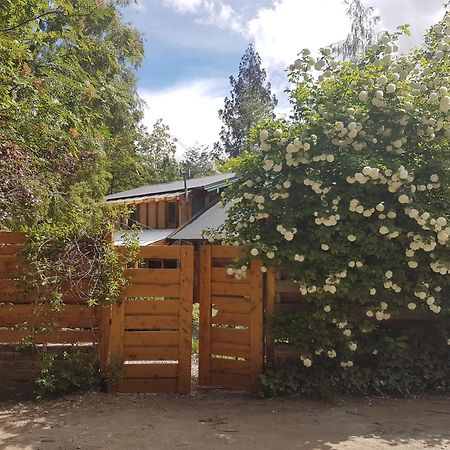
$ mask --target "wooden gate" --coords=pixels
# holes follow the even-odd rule
[[[140,392],[155,393],[189,393],[191,386],[191,345],[193,289],[193,246],[149,246],[141,247],[139,257],[146,267],[127,269],[126,274],[130,279],[130,285],[125,289],[123,302],[112,307],[109,343],[108,389],[113,392],[136,393]]]
[[[241,390],[257,389],[259,377],[263,368],[263,280],[260,262],[254,260],[247,272],[247,277],[239,280],[227,274],[227,268],[234,259],[242,256],[240,247],[230,247],[205,245],[201,247],[200,274],[199,384],[203,386],[220,387]]]

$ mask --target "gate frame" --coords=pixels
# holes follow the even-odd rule
[[[178,246],[152,246],[140,247],[139,259],[176,259],[180,262],[179,300],[178,330],[176,390],[169,392],[187,394],[191,392],[192,325],[193,287],[194,253],[194,247],[190,245],[180,245]],[[105,378],[108,379],[108,372],[112,369],[116,370],[116,364],[125,368],[124,353],[125,321],[126,303],[134,300],[127,300],[126,287],[122,298],[109,309],[109,328],[102,333],[105,338],[106,344],[108,348],[103,350],[106,358],[101,363],[101,369]],[[158,393],[167,391],[163,386],[159,385],[157,377],[146,378],[141,379],[155,381],[153,388],[150,381],[148,390],[137,389],[136,392]],[[117,384],[108,383],[108,392],[121,392],[120,383],[126,379],[123,376]],[[157,289],[162,289],[163,283],[153,282],[156,291],[154,297],[163,296],[157,293]],[[180,255],[174,258],[173,250],[178,250]],[[153,280],[149,279],[147,285],[151,285]],[[103,313],[108,315],[108,310]],[[152,304],[151,299],[148,306]],[[133,286],[133,279],[130,284]]]
[[[223,386],[217,383],[211,384],[211,319],[212,313],[211,309],[212,301],[211,283],[213,252],[219,249],[222,254],[220,257],[232,259],[242,257],[244,253],[241,247],[204,244],[200,246],[200,309],[199,332],[199,386],[224,387],[229,388],[229,385]],[[250,293],[249,297],[250,311],[250,322],[248,327],[250,336],[250,356],[248,360],[250,371],[250,389],[255,390],[259,385],[259,376],[263,373],[264,359],[264,275],[261,271],[262,264],[260,260],[253,260],[247,272],[247,276],[250,280]],[[236,390],[242,390],[238,386]]]

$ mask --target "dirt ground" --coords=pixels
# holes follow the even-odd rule
[[[394,447],[401,449],[450,449],[450,398],[435,398],[408,400],[392,399],[374,399],[348,400],[338,405],[333,405],[293,398],[277,399],[260,399],[244,394],[205,389],[190,396],[160,395],[109,395],[94,392],[46,402],[0,403],[0,449],[178,449],[280,449],[382,449]]]

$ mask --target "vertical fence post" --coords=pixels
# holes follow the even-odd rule
[[[99,340],[99,361],[101,381],[107,379],[108,366],[109,352],[109,336],[110,332],[111,310],[111,306],[101,306],[100,309]]]
[[[250,321],[250,350],[251,348],[250,358],[252,386],[255,390],[258,386],[259,376],[263,371],[264,349],[263,338],[264,340],[263,331],[263,275],[261,271],[262,264],[260,260],[254,260],[251,264],[250,273],[251,279],[250,286],[251,284],[250,305],[251,310]]]
[[[275,306],[276,286],[276,271],[274,267],[269,268],[266,274],[266,300],[265,321],[266,329],[265,336],[266,358],[266,364],[271,365],[274,363],[274,341],[273,336],[270,330],[270,323],[273,316]],[[267,331],[267,326],[269,328]]]
[[[108,372],[109,348],[110,343],[111,311],[111,305],[103,305],[99,307],[100,313],[99,333],[98,337],[99,343],[99,364],[100,374],[101,380],[107,380]],[[114,246],[114,239],[112,230],[108,230],[105,237],[105,241],[108,242],[112,246]]]
[[[109,336],[109,343],[108,372],[111,367],[109,366],[120,366],[123,362],[124,332],[125,334],[125,298],[119,303],[113,304],[111,310],[111,322]],[[109,379],[108,386],[108,392],[115,392],[118,386],[117,385],[121,380],[114,380],[116,384],[112,385]],[[119,369],[119,367],[114,367],[115,369]]]
[[[210,245],[202,245],[200,249],[201,254],[200,261],[200,308],[199,331],[199,385],[209,385],[210,381],[210,344],[211,322],[211,274],[212,254]]]
[[[191,387],[191,364],[192,342],[192,317],[193,295],[193,278],[194,250],[192,246],[182,246],[180,258],[181,266],[180,295],[179,330],[178,351],[178,370],[177,393],[190,393]]]

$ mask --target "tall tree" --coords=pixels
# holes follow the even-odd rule
[[[344,60],[357,61],[361,54],[376,41],[377,35],[375,28],[380,20],[379,16],[374,15],[374,7],[365,7],[361,0],[343,0],[347,7],[347,14],[351,21],[351,28],[350,32],[345,40],[335,43],[331,47],[335,55],[340,57]]]
[[[197,144],[187,149],[185,153],[184,158],[181,163],[184,170],[188,171],[190,177],[200,177],[205,176],[212,175],[217,172],[215,168],[214,159],[213,155],[210,150],[208,146]]]
[[[143,176],[146,183],[159,183],[173,181],[180,178],[180,166],[175,158],[176,146],[176,141],[170,133],[170,128],[159,119],[153,126],[151,133],[145,133],[139,145],[138,153],[140,158],[140,163],[143,170]]]
[[[231,87],[230,96],[225,98],[223,109],[219,110],[219,116],[223,123],[220,133],[220,141],[214,144],[214,149],[217,154],[232,157],[238,156],[245,150],[249,148],[249,133],[254,127],[257,122],[274,118],[274,109],[277,104],[277,99],[271,92],[271,85],[266,80],[266,72],[261,66],[261,58],[250,43],[243,56],[239,66],[239,73],[237,79],[230,75],[230,83]]]
[[[176,146],[176,140],[171,136],[169,127],[162,122],[162,119],[158,119],[153,126],[152,130],[148,131],[146,127],[140,126],[136,134],[136,139],[133,152],[118,152],[111,156],[112,165],[115,167],[110,188],[111,193],[130,189],[152,183],[158,183],[172,181],[180,177],[180,166],[175,158]]]

